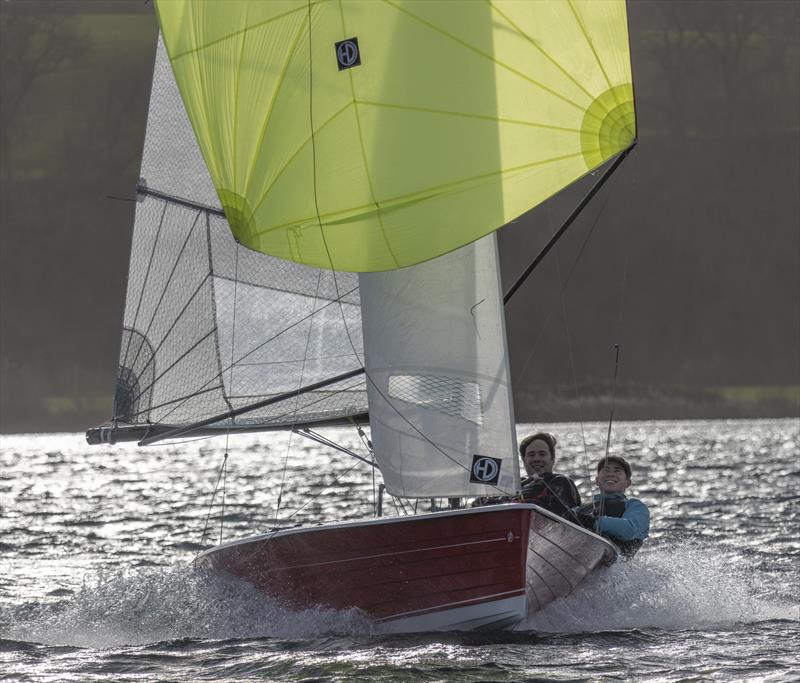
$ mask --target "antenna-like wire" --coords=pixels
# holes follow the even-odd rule
[[[607,434],[607,438],[604,459],[607,462],[609,455],[611,435],[613,420],[615,403],[615,399],[619,362],[620,348],[619,344],[614,344],[615,354],[615,361],[612,388],[612,394],[610,414]],[[603,516],[604,508],[604,499],[602,495],[599,500],[599,505],[598,516]]]

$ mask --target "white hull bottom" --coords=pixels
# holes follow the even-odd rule
[[[381,632],[390,633],[409,633],[413,632],[488,629],[504,629],[515,625],[526,617],[526,597],[522,595],[479,604],[452,608],[435,612],[396,618],[381,622]]]

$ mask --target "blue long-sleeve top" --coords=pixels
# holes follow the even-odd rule
[[[625,500],[625,509],[622,517],[599,516],[595,524],[595,532],[604,533],[612,537],[622,540],[643,540],[648,537],[650,522],[650,514],[646,505],[638,499],[628,498],[622,493],[602,493],[594,496],[595,503],[599,503],[601,499],[606,500]]]

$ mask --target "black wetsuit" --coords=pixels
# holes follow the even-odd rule
[[[581,497],[573,481],[564,475],[552,473],[546,473],[528,483],[522,482],[523,503],[533,503],[564,518],[574,521],[571,508],[581,505]]]

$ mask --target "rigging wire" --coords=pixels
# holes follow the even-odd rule
[[[289,521],[310,504],[318,498],[329,491],[341,478],[355,469],[360,464],[356,462],[348,469],[339,473],[329,485],[307,498],[303,504],[286,517],[284,518],[284,522]],[[274,537],[282,529],[277,526],[265,533],[266,537],[251,550],[251,552],[241,558],[241,562],[246,562],[260,553],[263,549]],[[276,517],[275,522],[279,522]]]
[[[355,427],[363,445],[365,446],[370,456],[372,469],[371,475],[372,483],[373,505],[373,515],[378,516],[378,498],[376,484],[376,469],[379,469],[375,457],[373,446],[371,440],[368,438],[361,425],[358,424],[355,419],[351,417],[350,421]]]
[[[377,510],[377,503],[375,491],[375,471],[380,469],[376,463],[371,442],[367,437],[360,425],[351,420],[351,422],[356,428],[359,434],[362,438],[362,442],[369,450],[371,457],[371,461],[357,454],[351,449],[339,444],[324,436],[308,428],[296,430],[297,433],[316,442],[347,454],[356,459],[369,465],[372,469],[371,476],[372,480],[373,502],[373,510]],[[398,499],[404,515],[408,514],[404,505],[402,499]],[[417,501],[415,501],[414,508],[414,514],[416,514],[417,506]],[[399,515],[400,513],[395,502],[396,509]],[[396,498],[392,496],[393,500]]]
[[[574,355],[566,305],[565,288],[561,286],[561,273],[558,258],[558,250],[556,247],[556,257],[555,262],[557,275],[559,282],[561,309],[567,343],[568,354],[570,362],[571,371],[576,398],[578,411],[578,415],[583,446],[584,460],[587,481],[590,481],[590,469],[588,451],[586,440],[583,416],[581,393],[578,386],[577,375],[575,366]]]
[[[236,240],[234,250],[235,257],[234,262],[234,285],[232,319],[230,359],[229,390],[227,396],[223,390],[223,395],[230,408],[233,409],[228,396],[234,395],[234,372],[235,364],[233,361],[235,350],[236,322],[236,318],[238,298],[238,282],[239,244]],[[227,428],[225,436],[225,457],[223,467],[223,477],[222,500],[220,515],[220,531],[219,542],[222,543],[223,533],[227,471],[227,463],[229,451],[229,446],[230,428]]]
[[[229,369],[229,394],[231,397],[234,393],[234,371],[236,364],[234,361],[235,350],[236,318],[238,299],[238,276],[239,250],[240,246],[238,241],[235,241],[235,245],[234,250],[235,254],[234,265],[234,297],[232,315],[231,343]],[[233,408],[226,395],[226,402],[232,410]],[[227,440],[226,442],[226,451],[227,449]]]
[[[143,445],[169,438],[176,438],[222,421],[270,405],[280,404],[297,395],[310,393],[317,389],[334,385],[362,374],[364,369],[360,368],[316,383],[308,385],[297,390],[282,393],[246,406],[201,420],[188,425],[171,428],[161,425],[165,429],[152,436],[146,436],[138,444]],[[354,384],[329,393],[303,404],[307,408],[317,403],[326,401],[330,394],[336,394],[354,389],[357,385]],[[279,420],[293,411],[271,417],[268,425],[264,426],[283,427],[287,426]]]
[[[296,433],[315,442],[346,454],[375,468],[375,464],[368,459],[355,453],[353,450],[342,445],[307,427],[293,430]]]
[[[377,465],[375,461],[374,452],[370,452],[372,465],[371,472],[371,480],[373,499],[373,516],[377,516],[378,512],[377,492],[376,483],[376,475],[375,470],[377,469]]]
[[[395,503],[395,509],[399,515],[402,510],[402,515],[407,516],[409,514],[404,503],[403,499],[390,494],[390,495]],[[399,505],[399,510],[398,507],[398,503]]]
[[[200,546],[194,560],[196,561],[203,549],[202,547],[206,537],[210,518],[215,498],[219,487],[220,481],[223,475],[223,471],[226,467],[228,456],[227,449],[223,457],[223,461],[220,467],[217,480],[214,488],[209,506],[204,525],[203,531],[200,542]]]
[[[307,498],[301,506],[297,508],[283,520],[285,522],[290,520],[314,501],[321,496],[329,491],[341,478],[355,469],[360,464],[356,462],[351,467],[337,475],[329,485]],[[265,538],[253,548],[251,552],[242,557],[242,562],[246,562],[257,555],[274,537],[282,529],[277,526],[267,532]],[[279,522],[276,517],[275,522]]]
[[[563,290],[565,291],[592,236],[594,231],[605,208],[613,193],[614,184],[618,181],[615,177],[609,186],[609,190],[606,195],[605,199],[593,221],[569,270],[563,284]],[[543,336],[543,334],[552,315],[552,308],[547,314],[543,323],[540,327],[539,335],[526,358],[522,368],[517,377],[514,378],[515,383],[521,380]]]
[[[568,328],[564,297],[569,283],[602,216],[614,192],[616,185],[619,181],[620,174],[616,173],[609,184],[607,193],[574,259],[562,283],[559,263],[556,258],[557,276],[559,280],[559,293],[563,318],[567,332],[570,360],[576,396],[578,404],[583,450],[584,465],[587,481],[591,482],[591,471],[582,413],[580,393],[578,387],[570,338]],[[539,333],[527,356],[519,373],[514,379],[515,383],[520,382],[543,337],[553,313],[552,308],[547,314],[540,328]]]
[[[607,460],[609,456],[610,445],[614,411],[619,363],[620,348],[619,344],[614,344],[615,354],[615,360],[612,384],[612,396],[610,414],[604,458]]]
[[[182,243],[181,247],[164,284],[158,300],[154,307],[146,329],[141,335],[145,338],[149,338],[150,332],[165,299],[167,291],[172,283],[176,272],[183,256],[186,252],[187,247],[195,231],[196,226],[200,223],[200,218],[203,212],[198,212]],[[126,357],[125,365],[133,370],[145,345],[143,343],[138,346],[136,354],[128,366]],[[140,297],[144,294],[145,288],[143,285]],[[144,392],[140,391],[136,401]]]
[[[210,434],[185,440],[175,441],[167,441],[159,442],[138,446],[140,448],[153,448],[179,445],[207,440],[221,436],[221,432],[220,434]]]
[[[152,248],[149,257],[138,299],[136,309],[131,327],[131,332],[135,329],[141,307],[143,300],[151,269],[155,256],[156,250],[164,223],[167,207],[166,202],[162,211]],[[130,348],[131,340],[134,334],[130,333],[123,359],[122,367],[126,367]]]
[[[225,507],[227,473],[228,451],[227,435],[226,438],[226,447],[223,465],[223,475],[222,494],[220,518],[220,527],[219,542],[221,545],[223,538],[223,530]]]
[[[614,411],[618,369],[619,365],[620,348],[619,344],[614,344],[615,354],[615,360],[612,387],[612,392],[611,405],[607,435],[604,459],[607,465],[609,454]],[[605,499],[601,496],[599,503],[598,516],[603,516]]]
[[[296,395],[292,417],[292,424],[290,428],[284,460],[275,513],[275,521],[277,525],[285,483],[289,456],[291,452],[292,439],[297,421],[297,415],[299,408],[300,395]],[[312,312],[310,318],[299,379],[298,390],[302,387],[313,325],[314,321],[313,317],[316,310],[316,306],[318,299],[322,273],[320,270],[317,276],[317,282],[314,297],[312,304]]]
[[[623,255],[623,259],[622,280],[618,302],[617,337],[622,336],[623,330],[624,304],[627,288],[627,279],[628,263],[627,252],[624,248],[625,243],[618,228],[619,240],[621,244],[620,250]],[[613,372],[611,405],[609,419],[604,459],[607,460],[609,456],[616,397],[618,371],[619,369],[620,345],[616,342],[614,345],[615,353],[614,374]],[[604,501],[601,497],[598,515],[603,516]]]
[[[338,474],[330,484],[307,499],[305,503],[299,507],[287,517],[284,520],[290,520],[315,500],[331,489],[334,485],[338,483],[341,478],[352,471],[360,465],[357,461],[349,468],[345,471]]]

